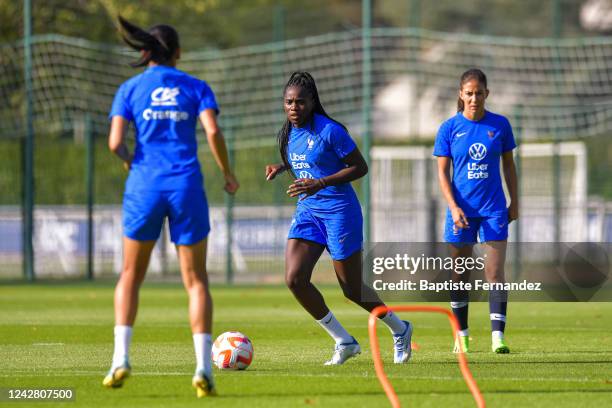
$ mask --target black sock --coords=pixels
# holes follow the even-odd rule
[[[491,290],[489,293],[489,304],[491,324],[491,330],[504,332],[506,323],[507,303],[508,292],[505,290]]]
[[[452,312],[459,322],[460,330],[464,330],[468,329],[468,314],[469,296],[467,291],[450,291],[451,299],[451,304]]]

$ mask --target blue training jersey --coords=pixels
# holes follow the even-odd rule
[[[199,114],[206,109],[214,109],[218,114],[218,107],[213,92],[205,82],[189,75],[173,67],[161,65],[147,68],[143,73],[130,79],[121,85],[115,96],[109,118],[119,115],[134,123],[136,143],[134,157],[126,185],[126,192],[141,191],[167,191],[199,188],[203,188],[203,178],[197,156],[197,145],[195,130]]]
[[[451,156],[453,166],[452,187],[455,201],[468,217],[488,216],[492,214],[506,209],[506,201],[503,189],[500,171],[500,158],[503,153],[514,149],[516,145],[510,123],[505,117],[485,110],[485,115],[478,121],[469,120],[460,112],[442,124],[436,137],[433,156]]]
[[[324,116],[315,113],[312,121],[300,128],[292,127],[290,132],[287,150],[287,157],[296,178],[308,178],[317,179],[334,174],[346,167],[342,159],[355,150],[356,145],[347,132],[340,124]],[[360,211],[360,205],[350,182],[338,185],[325,187],[311,196],[302,195],[298,201],[298,206],[303,206],[322,216],[332,217],[345,212]]]

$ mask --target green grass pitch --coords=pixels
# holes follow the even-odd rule
[[[219,398],[198,401],[190,384],[194,368],[193,347],[187,319],[187,297],[180,285],[145,283],[141,292],[139,316],[135,328],[131,354],[133,374],[122,389],[109,390],[102,387],[101,381],[109,366],[112,353],[113,285],[108,284],[63,284],[7,285],[0,287],[0,387],[42,388],[69,387],[76,390],[76,402],[0,402],[0,406],[15,407],[33,406],[100,407],[297,407],[385,407],[389,405],[375,375],[367,334],[367,314],[342,298],[340,288],[331,286],[322,288],[328,303],[339,319],[360,342],[363,354],[340,367],[325,367],[321,364],[332,354],[332,342],[283,287],[214,287],[214,336],[226,330],[240,330],[254,342],[255,356],[252,366],[244,372],[220,372],[215,369]],[[471,308],[471,352],[468,357],[471,369],[489,407],[602,407],[612,405],[612,303],[510,303],[507,337],[512,353],[508,355],[491,354],[487,303],[472,303]],[[449,325],[444,316],[420,313],[408,317],[415,325],[414,340],[420,347],[408,365],[398,366],[391,364],[391,339],[386,327],[378,327],[385,367],[405,407],[474,407],[474,402],[460,375],[455,356],[450,352],[452,344]]]

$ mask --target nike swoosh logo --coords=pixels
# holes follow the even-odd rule
[[[456,137],[461,137],[466,134],[467,134],[467,132],[461,132],[463,133],[458,133],[457,132]]]
[[[327,322],[324,322],[325,325],[326,323],[326,325],[330,323],[332,319],[332,317],[330,317]]]

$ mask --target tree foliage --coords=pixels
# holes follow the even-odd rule
[[[171,2],[164,0],[147,0],[136,2],[128,0],[32,0],[33,34],[55,33],[107,43],[117,42],[116,17],[118,13],[144,27],[163,22],[175,26],[181,35],[184,48],[191,50],[205,48],[225,48],[273,41],[277,39],[301,37],[356,28],[361,25],[361,0],[312,0],[308,1],[288,0],[186,0]],[[373,0],[373,26],[405,27],[416,22],[417,26],[432,30],[494,35],[529,37],[552,36],[553,0],[536,2],[505,0]],[[10,42],[21,38],[23,31],[23,0],[0,0],[0,42]],[[577,19],[582,0],[560,0],[562,4],[562,33],[567,36],[584,35]]]

